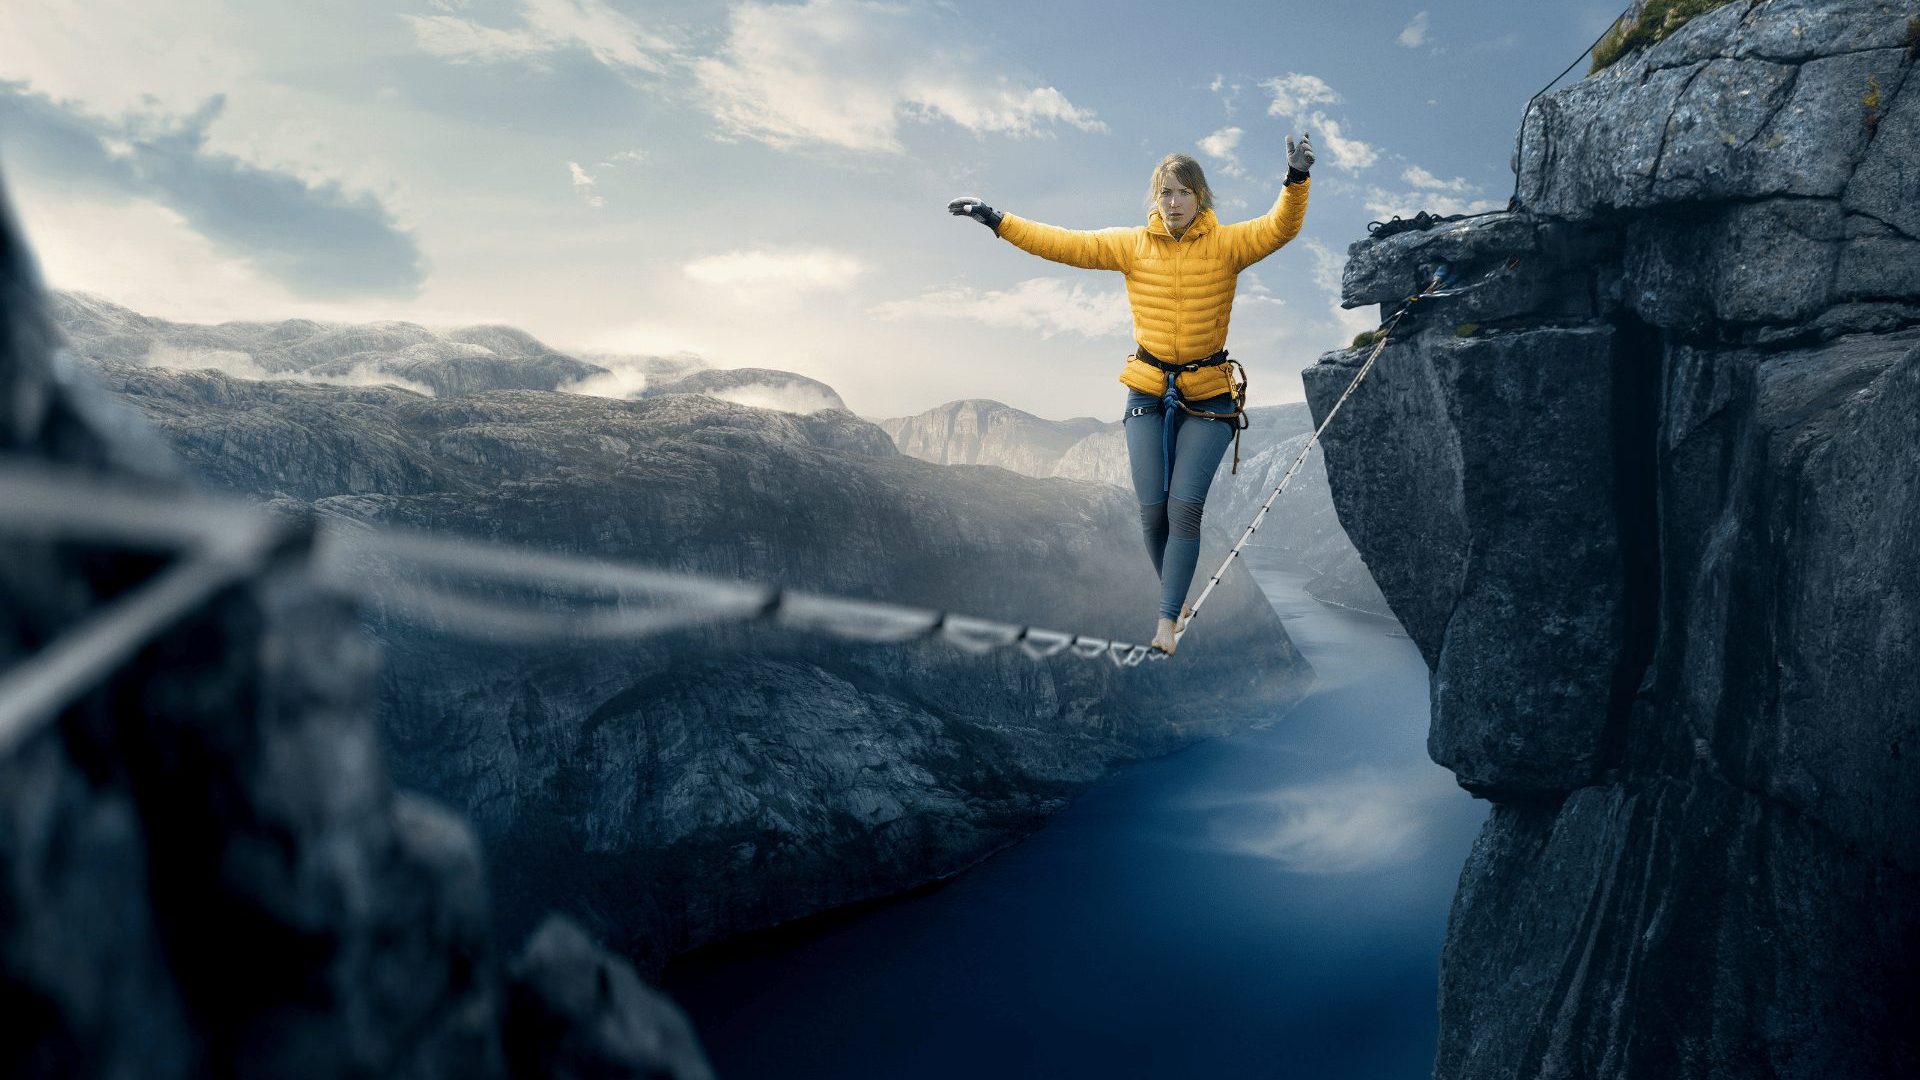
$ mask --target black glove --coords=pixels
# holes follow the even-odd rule
[[[949,203],[948,208],[951,214],[958,216],[969,216],[992,229],[997,236],[1003,216],[1000,212],[995,210],[977,197],[968,196],[955,199]]]

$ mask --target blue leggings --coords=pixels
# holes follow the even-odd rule
[[[1192,418],[1175,406],[1172,427],[1173,452],[1171,478],[1167,473],[1166,417],[1158,411],[1124,418],[1133,484],[1136,492],[1147,549],[1162,584],[1159,617],[1177,619],[1193,579],[1199,554],[1203,509],[1209,486],[1235,430],[1230,422]],[[1234,407],[1231,395],[1225,394],[1187,404],[1198,412],[1231,413]],[[1126,410],[1158,405],[1160,398],[1129,389]]]

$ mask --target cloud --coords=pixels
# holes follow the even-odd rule
[[[744,406],[798,414],[807,414],[842,407],[829,393],[818,388],[801,385],[779,386],[754,384],[730,388],[701,391],[704,395]]]
[[[1402,30],[1397,39],[1399,45],[1408,48],[1418,48],[1426,42],[1429,28],[1430,12],[1423,10],[1416,14]]]
[[[1222,106],[1228,116],[1236,115],[1237,110],[1237,99],[1243,88],[1240,82],[1229,82],[1220,74],[1216,74],[1208,85],[1208,91],[1218,96]]]
[[[594,208],[603,208],[606,204],[605,198],[594,192],[595,180],[578,162],[568,161],[572,186],[588,206]]]
[[[1379,322],[1376,311],[1371,305],[1349,310],[1341,306],[1343,273],[1347,262],[1346,255],[1334,251],[1317,239],[1309,238],[1302,241],[1313,258],[1312,276],[1315,284],[1324,294],[1328,303],[1327,311],[1337,333],[1348,339],[1357,334],[1375,329]]]
[[[1384,221],[1394,216],[1410,217],[1423,210],[1439,215],[1475,214],[1498,209],[1504,205],[1504,201],[1480,197],[1484,189],[1461,178],[1443,179],[1416,164],[1403,171],[1402,178],[1411,190],[1396,192],[1379,187],[1370,187],[1363,200],[1368,211]]]
[[[1269,287],[1251,269],[1240,273],[1234,303],[1234,311],[1238,312],[1244,309],[1264,305],[1283,307],[1287,301],[1274,295]]]
[[[487,63],[518,60],[536,62],[548,55],[566,50],[583,50],[600,63],[619,72],[663,73],[678,50],[670,40],[643,27],[601,0],[519,0],[520,26],[512,28],[489,26],[457,14],[399,16],[412,28],[416,44],[427,53],[457,63]],[[455,10],[449,4],[435,3],[444,11]]]
[[[1269,116],[1293,118],[1305,115],[1314,105],[1339,103],[1342,99],[1325,81],[1315,76],[1298,73],[1288,74],[1263,81],[1260,85],[1270,93],[1271,99],[1267,112]]]
[[[1075,105],[1055,87],[1022,84],[984,70],[978,60],[949,43],[968,41],[973,32],[953,17],[931,10],[856,0],[812,0],[799,6],[744,2],[731,9],[727,41],[717,55],[694,61],[693,69],[707,109],[728,136],[755,139],[780,148],[814,144],[872,153],[902,153],[899,131],[902,121],[948,121],[974,134],[1043,135],[1060,125],[1097,133],[1107,130],[1091,111]]]
[[[436,395],[431,386],[381,370],[374,361],[358,364],[342,372],[321,375],[305,372],[275,372],[264,369],[246,352],[233,350],[186,348],[156,342],[151,346],[144,360],[144,366],[173,370],[215,370],[235,379],[351,386],[390,386],[432,397]]]
[[[1419,189],[1446,191],[1459,193],[1474,190],[1464,178],[1455,178],[1451,180],[1443,180],[1427,170],[1416,165],[1405,169],[1402,175],[1405,182]]]
[[[683,265],[685,276],[704,284],[747,290],[776,289],[782,292],[847,290],[866,269],[866,265],[854,256],[824,248],[759,248],[728,252],[696,259]]]
[[[157,202],[178,213],[195,230],[300,296],[331,298],[374,295],[412,297],[425,279],[422,253],[381,202],[369,193],[350,194],[336,182],[311,183],[284,171],[260,167],[206,149],[207,130],[226,106],[224,97],[215,95],[185,117],[148,112],[113,121],[29,89],[24,83],[0,80],[0,143],[9,164],[75,190],[90,190]]]
[[[1345,171],[1356,172],[1372,166],[1379,158],[1379,151],[1368,143],[1346,137],[1340,124],[1321,111],[1312,113],[1309,124],[1303,125],[1326,152],[1332,165]]]
[[[872,310],[882,319],[950,319],[1004,328],[1036,331],[1045,339],[1064,332],[1092,339],[1131,334],[1130,309],[1124,291],[1109,289],[1095,289],[1078,282],[1071,283],[1055,278],[1038,278],[1022,281],[1009,290],[984,291],[958,284],[928,290],[918,297],[881,303]]]
[[[1299,73],[1291,73],[1261,82],[1271,97],[1267,115],[1289,118],[1304,133],[1312,135],[1317,148],[1325,151],[1325,159],[1334,167],[1345,171],[1356,172],[1372,166],[1379,158],[1379,151],[1369,144],[1346,136],[1342,123],[1314,106],[1338,104],[1343,99],[1329,84],[1315,76]]]
[[[1214,839],[1228,849],[1256,857],[1275,860],[1297,873],[1332,875],[1374,871],[1409,861],[1423,851],[1436,811],[1460,797],[1456,786],[1447,772],[1426,764],[1388,772],[1364,765],[1337,779],[1282,789],[1256,799],[1214,807],[1219,812],[1211,829]]]
[[[1219,130],[1199,140],[1198,147],[1202,153],[1219,161],[1223,172],[1232,176],[1245,176],[1244,171],[1235,151],[1244,131],[1238,127],[1228,127]]]

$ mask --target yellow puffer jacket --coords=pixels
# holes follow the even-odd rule
[[[1225,345],[1238,273],[1279,249],[1299,234],[1307,207],[1310,179],[1285,186],[1271,211],[1262,217],[1222,226],[1211,209],[1201,213],[1178,240],[1169,233],[1157,208],[1150,213],[1147,226],[1089,231],[1071,230],[1003,214],[999,236],[1041,258],[1083,268],[1121,271],[1125,276],[1137,344],[1159,360],[1182,364],[1214,354]],[[1229,391],[1228,369],[1223,365],[1178,375],[1177,386],[1184,397],[1197,402]],[[1130,356],[1119,380],[1128,387],[1158,396],[1164,392],[1166,375],[1161,370]]]

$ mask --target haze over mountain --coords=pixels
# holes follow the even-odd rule
[[[1125,669],[1068,657],[1036,662],[1011,652],[978,658],[937,644],[871,647],[749,627],[696,628],[635,642],[570,642],[559,648],[452,637],[397,608],[369,612],[385,656],[377,712],[396,776],[470,814],[490,852],[500,911],[512,929],[556,906],[649,965],[703,942],[948,876],[1035,828],[1111,762],[1153,754],[1274,714],[1302,693],[1308,672],[1252,581],[1236,570],[1174,662]],[[504,331],[485,341],[492,356],[457,393],[429,396],[393,386],[343,386],[126,363],[165,342],[256,346],[295,341],[307,369],[335,364],[323,342],[367,354],[367,342],[422,344],[420,327],[315,327],[305,324],[154,325],[123,309],[63,305],[76,349],[122,399],[136,405],[205,483],[339,523],[400,525],[675,569],[943,609],[1120,639],[1146,639],[1156,588],[1141,551],[1131,497],[1111,487],[987,468],[934,466],[899,454],[885,431],[838,408],[782,413],[688,391],[765,392],[829,402],[832,389],[779,372],[695,372],[628,401],[541,389],[481,389],[482,376],[524,359],[549,372],[580,363]],[[525,601],[515,590],[478,581],[461,586],[482,601]],[[413,585],[399,569],[369,564],[368,582]],[[390,352],[364,360],[385,373]]]

